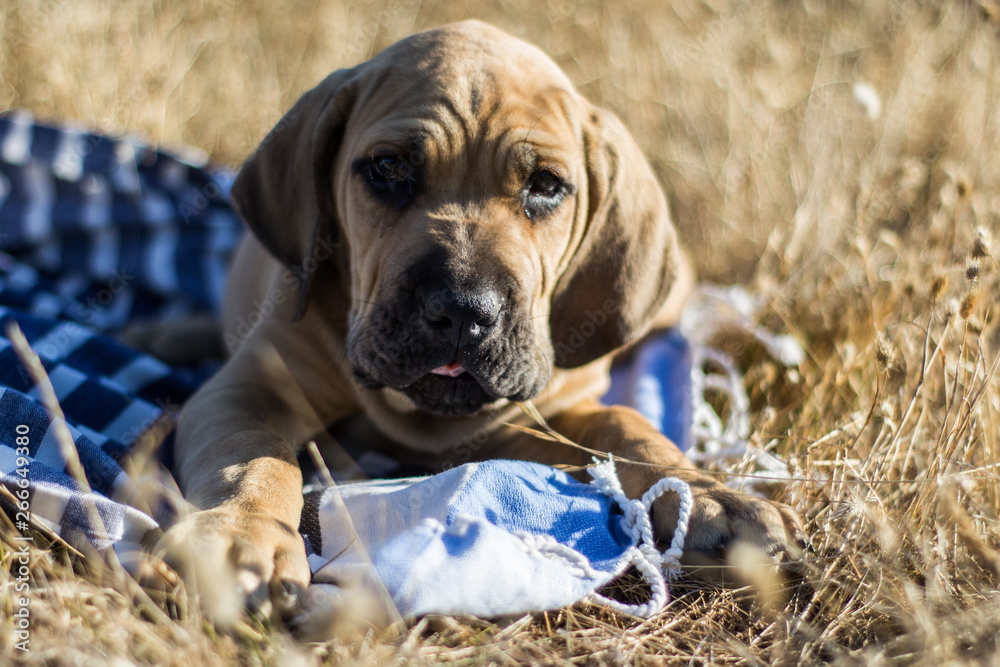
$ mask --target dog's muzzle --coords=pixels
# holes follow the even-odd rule
[[[401,287],[391,306],[382,307],[372,314],[367,327],[353,327],[349,349],[356,377],[363,386],[373,390],[388,386],[403,392],[420,409],[434,414],[451,415],[473,414],[499,399],[524,400],[536,394],[546,382],[551,369],[535,357],[537,349],[523,310],[510,305],[511,298],[490,286],[454,287],[438,282],[426,282],[410,287]]]

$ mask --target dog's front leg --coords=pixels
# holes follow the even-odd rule
[[[248,344],[184,406],[177,432],[176,457],[179,482],[187,500],[199,508],[169,530],[161,543],[168,560],[199,586],[203,606],[218,618],[240,611],[244,603],[253,610],[266,612],[269,601],[277,612],[288,610],[311,577],[298,527],[302,506],[302,476],[295,457],[299,446],[336,417],[337,400],[320,403],[309,399],[316,394],[336,398],[339,392],[317,370],[317,363],[305,360],[313,369],[301,369],[302,345],[283,347],[283,354],[273,344]]]
[[[766,562],[779,564],[801,555],[804,544],[800,521],[794,511],[782,503],[756,498],[730,488],[698,471],[677,447],[635,410],[619,406],[607,407],[591,399],[549,418],[549,423],[556,431],[585,448],[614,454],[623,491],[631,498],[639,498],[662,477],[678,477],[690,485],[694,502],[684,549],[684,564],[701,576],[728,584],[744,584],[750,578],[740,571],[742,565],[731,560],[738,547],[749,547]],[[525,434],[517,437],[498,454],[551,464],[564,463],[584,465],[590,462],[591,455],[566,445],[551,444]],[[679,505],[678,497],[673,493],[662,496],[653,506],[653,521],[657,539],[668,544],[677,524]]]

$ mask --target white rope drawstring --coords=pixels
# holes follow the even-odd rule
[[[680,560],[693,506],[693,497],[689,486],[682,480],[675,478],[663,478],[646,491],[641,499],[628,499],[623,490],[612,458],[589,468],[595,488],[615,501],[622,510],[621,527],[632,539],[635,545],[629,552],[629,563],[637,568],[650,588],[651,596],[648,602],[636,605],[626,604],[594,592],[588,599],[620,612],[647,618],[662,610],[669,600],[667,581],[676,577],[680,572]],[[661,554],[656,548],[650,514],[653,502],[666,492],[678,493],[679,501],[679,515],[670,547]]]
[[[745,452],[747,447],[746,439],[750,434],[749,400],[742,384],[742,376],[729,356],[715,349],[693,344],[691,385],[692,405],[692,433],[698,444],[686,453],[692,461],[697,462],[709,459],[718,460],[723,450]],[[725,422],[706,399],[706,392],[709,388],[725,395],[729,403],[729,417]],[[710,363],[720,368],[721,372],[706,373],[704,369]]]
[[[511,534],[520,540],[519,546],[527,553],[554,560],[560,560],[570,574],[579,578],[596,579],[602,575],[592,567],[588,558],[572,547],[563,544],[550,535],[529,533],[525,531],[516,531]]]
[[[767,350],[772,357],[787,367],[794,368],[805,359],[804,351],[793,336],[775,334],[757,324],[760,300],[739,286],[725,287],[701,284],[689,298],[681,315],[680,330],[691,345],[692,355],[691,393],[692,399],[692,434],[695,442],[686,453],[692,461],[701,464],[738,459],[751,459],[757,467],[763,469],[768,479],[789,475],[787,464],[779,458],[748,442],[750,431],[750,405],[743,383],[743,377],[731,356],[711,346],[718,333],[729,331],[741,331],[753,335]],[[718,414],[706,396],[708,390],[725,397],[727,404],[726,415]],[[727,485],[755,493],[753,475],[730,480]]]

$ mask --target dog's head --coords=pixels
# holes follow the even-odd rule
[[[480,22],[466,22],[413,35],[353,69],[337,71],[305,95],[275,128],[242,169],[233,187],[233,199],[246,223],[275,257],[301,274],[318,246],[332,238],[341,245],[336,288],[350,293],[346,342],[353,373],[362,388],[400,390],[419,408],[436,414],[470,414],[499,399],[524,400],[536,395],[547,383],[554,366],[579,367],[642,336],[665,299],[673,281],[677,249],[665,198],[640,150],[619,120],[580,97],[560,69],[539,50]],[[330,308],[333,287],[324,280],[301,280],[299,308]]]

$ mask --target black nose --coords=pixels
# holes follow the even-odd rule
[[[503,305],[503,300],[498,292],[488,287],[479,287],[468,289],[451,289],[445,286],[420,286],[417,290],[420,306],[420,314],[431,327],[441,332],[452,343],[457,347],[461,344],[481,339],[487,335],[498,323]]]

